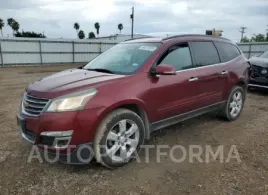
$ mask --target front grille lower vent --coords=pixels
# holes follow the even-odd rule
[[[252,70],[255,76],[267,76],[268,75],[268,68],[264,68],[260,66],[252,65]],[[264,70],[266,70],[267,72],[264,74],[261,72]]]

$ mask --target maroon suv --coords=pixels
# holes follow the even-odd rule
[[[26,90],[21,103],[20,112],[17,119],[23,137],[43,150],[47,148],[51,155],[60,150],[60,160],[72,159],[70,163],[81,163],[81,158],[85,159],[93,155],[98,162],[110,168],[121,166],[129,162],[139,150],[145,139],[149,139],[152,132],[187,119],[212,111],[218,110],[220,115],[230,121],[237,119],[242,111],[245,99],[248,81],[249,63],[238,47],[229,40],[217,37],[200,35],[182,35],[166,38],[146,38],[126,41],[115,46],[102,54],[81,68],[63,71],[41,79],[30,84]],[[91,146],[93,150],[85,150],[86,146]]]

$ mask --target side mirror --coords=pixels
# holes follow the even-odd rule
[[[161,64],[157,66],[154,72],[154,75],[176,75],[176,71],[173,65],[169,65]]]

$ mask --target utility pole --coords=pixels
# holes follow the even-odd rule
[[[133,39],[134,23],[134,7],[132,7],[132,15],[131,13],[130,17],[132,21],[131,34],[131,38]]]
[[[247,28],[245,27],[240,27],[241,29],[242,30],[238,32],[241,32],[241,38],[240,42],[242,42],[245,31]]]
[[[266,41],[268,41],[268,26],[267,24],[266,35]]]

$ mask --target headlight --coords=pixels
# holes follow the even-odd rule
[[[82,91],[70,94],[53,99],[45,111],[46,112],[62,112],[67,111],[82,110],[87,103],[96,95],[98,91],[94,88],[84,91]]]

